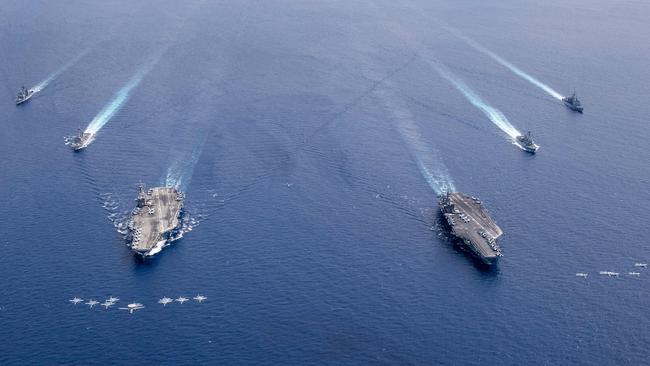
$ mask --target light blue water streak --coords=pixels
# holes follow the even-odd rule
[[[488,56],[500,64],[504,66],[517,75],[546,92],[546,93],[559,100],[560,100],[564,97],[552,88],[539,80],[530,75],[503,58],[492,51],[477,43],[457,30],[448,26],[443,25],[443,28],[465,42],[467,44],[478,51]]]
[[[501,111],[487,103],[463,81],[457,76],[449,70],[436,62],[429,62],[432,66],[440,75],[451,83],[458,90],[465,96],[467,100],[480,110],[498,127],[507,134],[510,138],[514,138],[522,134],[511,124],[507,118]]]
[[[397,128],[402,138],[406,144],[410,153],[416,162],[420,172],[431,188],[438,196],[448,192],[452,192],[456,190],[453,180],[447,168],[440,157],[438,153],[422,136],[420,131],[415,122],[412,114],[402,100],[386,89],[380,89],[375,92],[392,112],[397,121]]]

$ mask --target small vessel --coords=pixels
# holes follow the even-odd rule
[[[28,89],[23,86],[16,96],[16,105],[19,105],[23,103],[28,101],[35,94],[35,90],[31,89]]]
[[[588,277],[588,273],[579,272],[575,274],[577,275],[575,276],[584,278]]]
[[[94,135],[92,133],[86,132],[79,130],[79,134],[76,136],[67,137],[66,141],[66,145],[70,146],[73,150],[77,151],[87,147],[94,139]]]
[[[518,145],[524,150],[531,153],[535,153],[539,149],[539,145],[536,144],[532,138],[531,132],[529,130],[525,135],[521,135],[516,137],[515,139]]]
[[[646,268],[648,266],[647,263],[635,263],[634,265],[635,267],[639,267]]]
[[[567,97],[563,97],[562,100],[567,107],[574,111],[581,113],[583,113],[583,107],[582,107],[580,102],[577,97],[575,91],[571,96]]]

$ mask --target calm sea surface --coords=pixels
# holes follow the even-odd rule
[[[368,1],[3,1],[0,9],[0,365],[46,364],[483,365],[650,364],[649,272],[633,263],[650,261],[649,245],[650,35],[650,4],[644,1]],[[149,186],[176,185],[186,192],[185,236],[150,261],[135,260],[118,229],[134,203],[139,181]],[[453,189],[480,197],[506,234],[500,240],[504,256],[496,269],[485,269],[452,245],[437,217],[437,192]],[[576,90],[586,109],[583,115],[572,112],[550,94],[520,75],[528,75],[564,95]],[[63,138],[91,124],[98,133],[86,151],[72,153]],[[509,129],[532,132],[541,149],[533,156],[512,145]],[[103,300],[112,294],[122,300],[109,310],[68,303],[72,297]],[[16,108],[12,101],[20,85],[42,87],[31,101]],[[158,305],[159,297],[207,295],[208,301]],[[116,308],[136,300],[146,307],[132,315]],[[620,271],[618,279],[599,276],[598,271]]]

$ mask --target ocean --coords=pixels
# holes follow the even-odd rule
[[[650,363],[650,317],[647,306],[650,272],[633,264],[649,262],[648,237],[650,112],[648,58],[650,4],[642,1],[386,1],[98,1],[65,1],[4,1],[0,13],[0,223],[0,364],[443,365],[640,365]],[[183,237],[148,261],[136,259],[121,234],[141,182],[148,186],[174,185],[186,192]],[[505,255],[495,268],[486,268],[451,243],[437,211],[438,195],[451,189],[480,197],[505,234],[499,241]],[[92,129],[96,139],[83,151],[73,153],[63,139],[80,129]],[[541,148],[534,156],[512,144],[513,134],[530,131]],[[102,301],[112,295],[122,299],[112,309],[69,303],[74,296]],[[577,91],[585,114],[573,113],[556,98]],[[17,107],[12,101],[21,85],[40,89],[30,101]],[[208,296],[205,302],[157,304],[159,298],[198,295]],[[146,307],[132,314],[117,308],[138,301]],[[599,271],[619,271],[619,277],[600,276]]]

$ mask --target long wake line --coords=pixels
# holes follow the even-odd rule
[[[118,91],[115,96],[93,119],[86,128],[84,132],[92,134],[96,134],[121,108],[128,99],[132,90],[139,84],[146,73],[141,70],[130,80],[128,84]]]
[[[189,186],[196,165],[202,152],[206,140],[204,137],[203,141],[195,146],[189,158],[178,158],[168,167],[165,179],[165,187],[174,187],[178,190],[185,192]]]
[[[516,129],[508,120],[504,114],[499,110],[489,105],[476,93],[458,77],[449,70],[434,62],[429,62],[432,66],[441,76],[447,80],[466,97],[467,100],[480,110],[498,127],[513,139],[521,135],[521,132]]]
[[[162,53],[161,52],[137,72],[129,81],[125,86],[116,93],[114,98],[96,115],[86,128],[84,132],[94,135],[123,107],[124,103],[128,100],[133,89],[137,87],[161,57]]]
[[[67,63],[59,69],[50,75],[44,80],[32,88],[33,92],[38,92],[42,91],[45,87],[59,76],[78,61],[90,51],[90,47],[72,59]]]
[[[507,68],[517,75],[538,87],[556,99],[560,100],[564,97],[552,88],[522,70],[485,47],[480,45],[468,37],[464,35],[457,30],[445,25],[440,24],[443,28],[457,37],[476,50],[486,55]]]
[[[392,94],[382,89],[375,92],[383,101],[388,107],[394,115],[398,123],[397,127],[400,134],[407,145],[409,151],[415,160],[419,170],[422,175],[434,192],[439,196],[447,192],[455,192],[456,190],[453,180],[447,169],[435,149],[431,148],[427,142],[422,139],[421,134],[414,122],[411,112]]]

